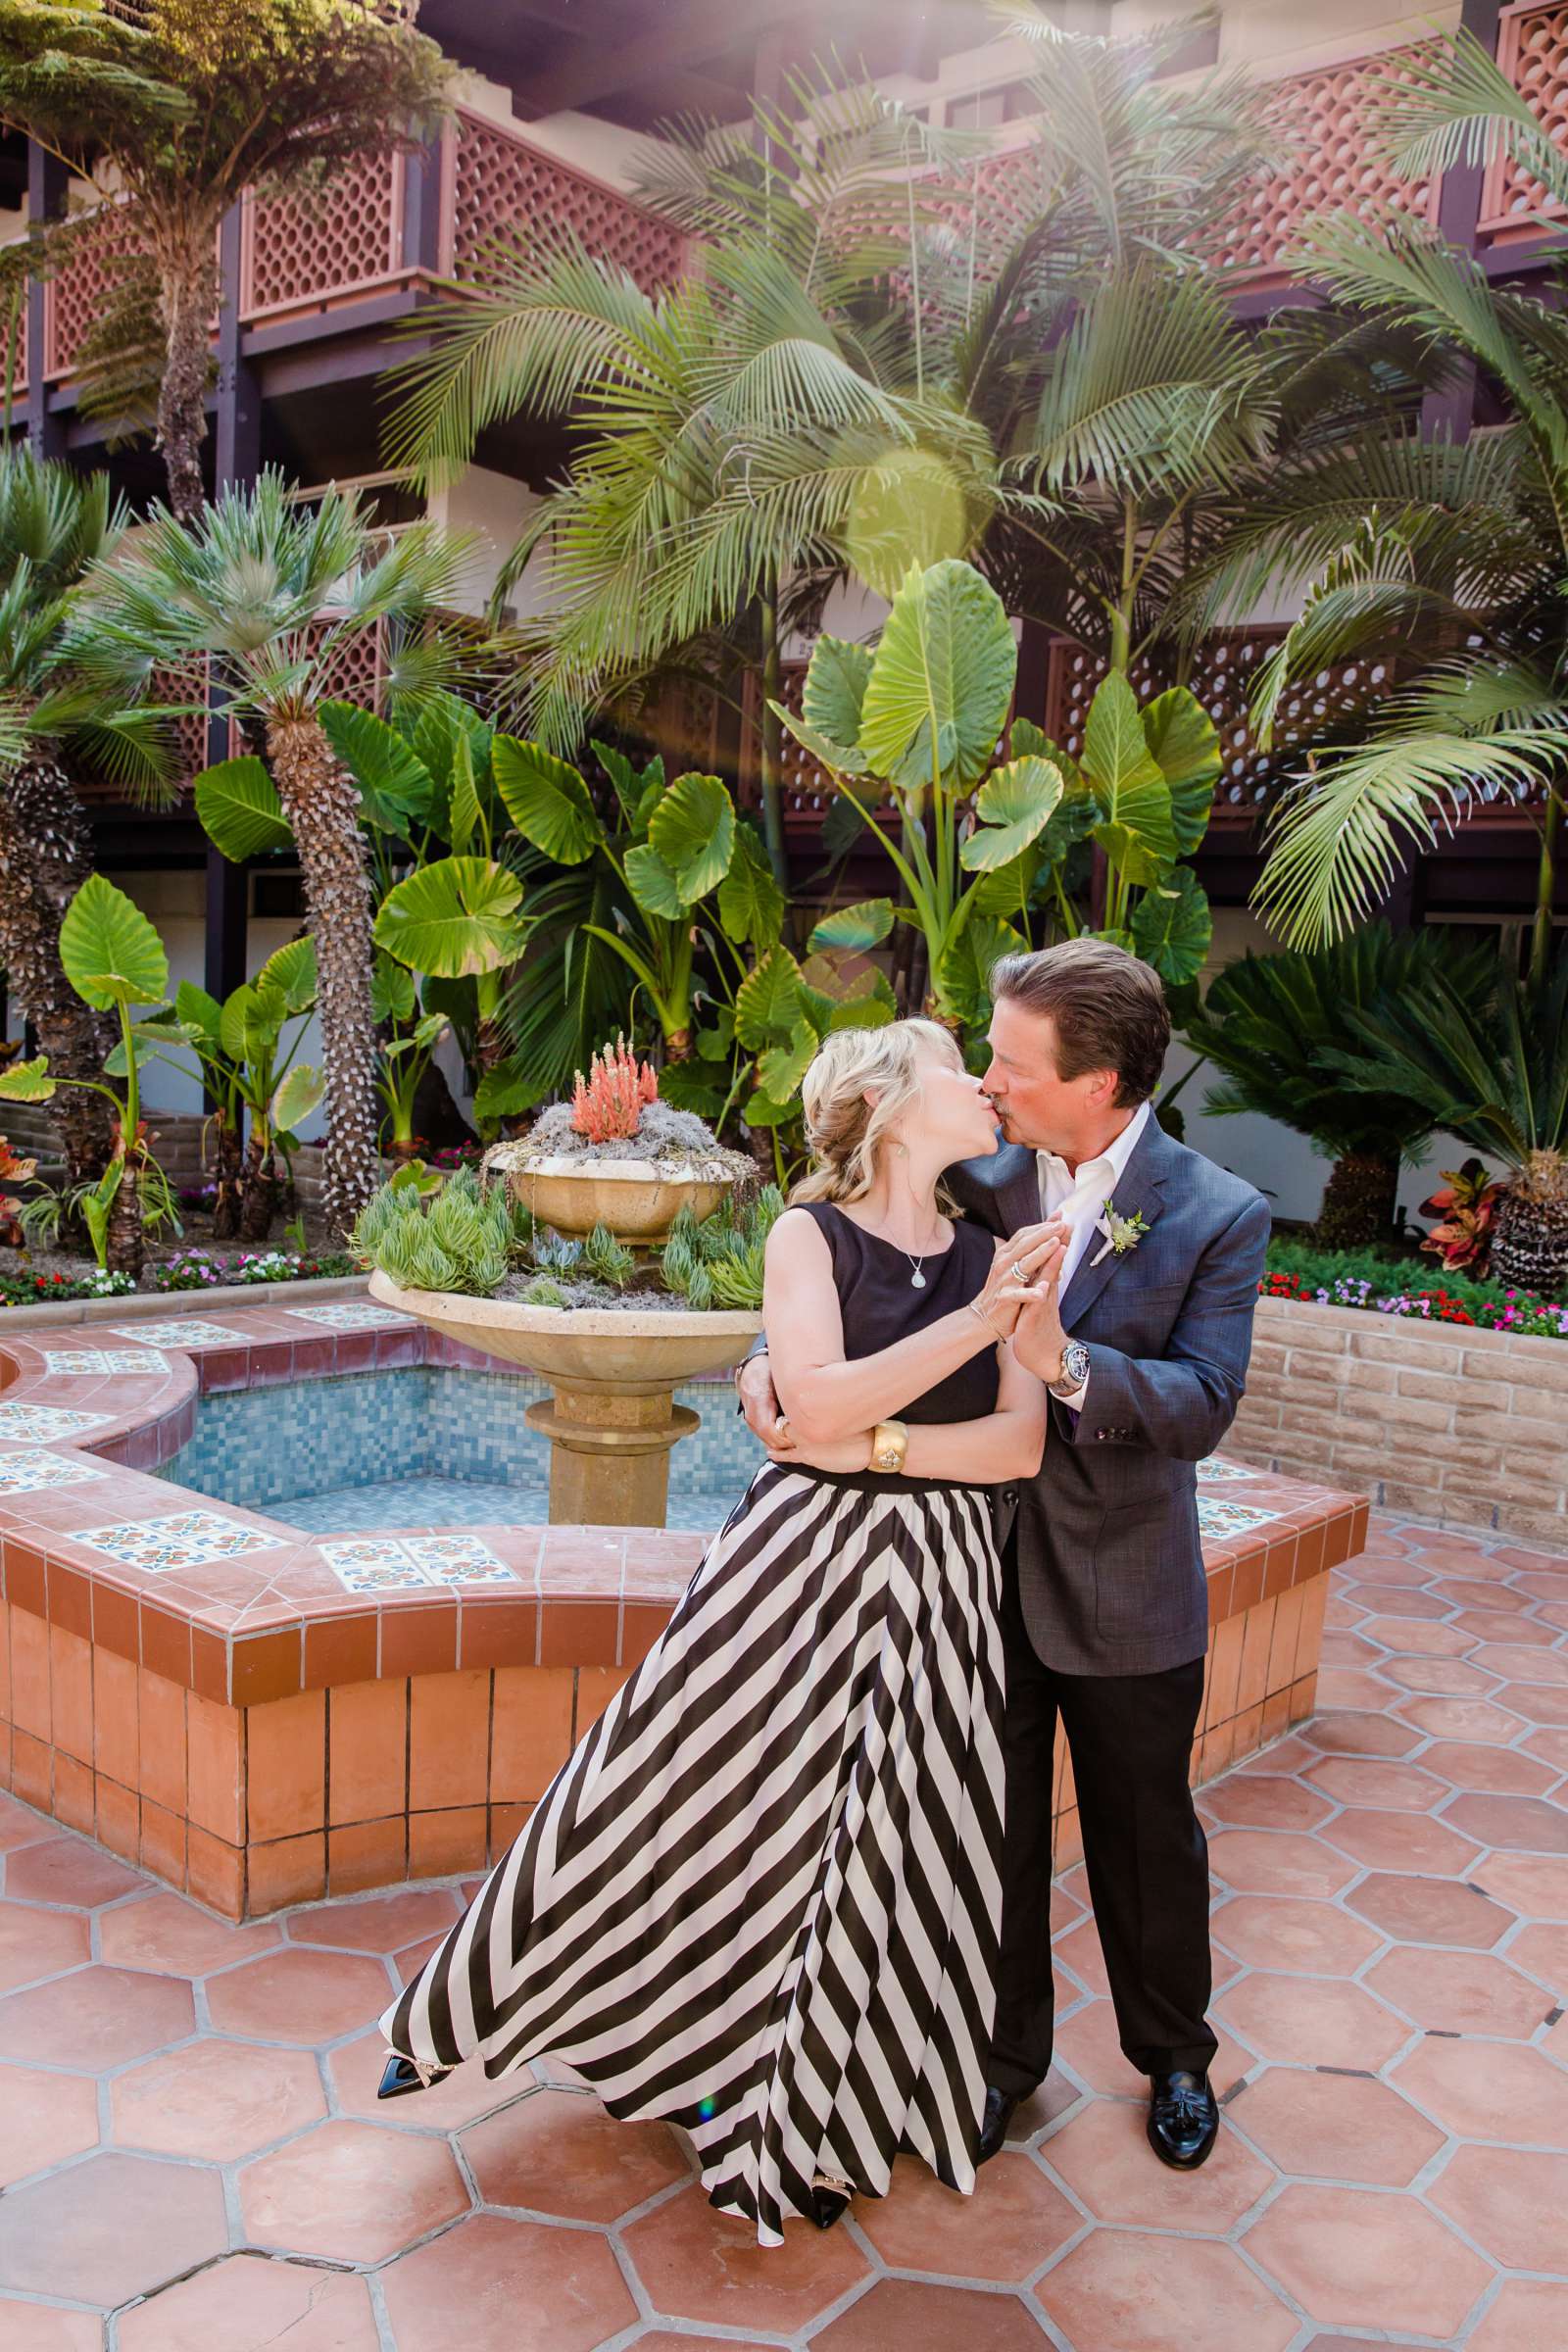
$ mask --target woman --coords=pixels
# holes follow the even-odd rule
[[[830,2226],[856,2190],[885,2194],[894,2155],[908,2148],[964,2194],[972,2190],[999,1933],[1002,1816],[1000,1587],[990,1490],[1038,1471],[1046,1427],[1042,1386],[1013,1363],[1007,1342],[1034,1260],[943,1214],[937,1187],[944,1167],[997,1148],[993,1111],[944,1029],[913,1020],[829,1036],[802,1089],[815,1166],[768,1237],[763,1316],[790,1446],[760,1471],[704,1558],[660,1641],[569,1758],[468,1911],[382,2022],[393,2049],[381,2095],[410,2092],[476,2053],[492,2077],[550,2052],[576,2068],[618,2118],[671,2120],[692,2136],[714,2206],[748,2218],[768,2245],[793,2214]]]

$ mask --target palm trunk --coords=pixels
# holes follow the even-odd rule
[[[213,1225],[214,1239],[230,1240],[239,1231],[244,1171],[241,1136],[238,1128],[220,1110],[215,1117],[216,1152],[216,1189]]]
[[[204,258],[168,271],[161,289],[167,355],[160,382],[157,412],[157,444],[163,456],[172,510],[182,522],[194,524],[206,504],[200,450],[206,433],[205,402],[211,364],[209,331],[220,292],[211,232],[201,231],[197,250]]]
[[[238,1231],[241,1239],[250,1242],[263,1242],[269,1237],[278,1200],[279,1182],[276,1156],[270,1144],[265,1148],[254,1133],[249,1142],[245,1158]]]
[[[1363,1152],[1343,1153],[1333,1162],[1313,1235],[1318,1246],[1331,1250],[1356,1250],[1388,1239],[1394,1226],[1400,1160],[1398,1154]]]
[[[774,877],[788,902],[790,890],[782,807],[782,724],[770,706],[781,697],[781,654],[775,606],[771,600],[763,600],[760,606],[762,648],[760,737],[760,786],[765,843]]]
[[[96,1082],[102,1079],[105,1059],[120,1038],[116,1018],[86,1005],[68,982],[57,947],[61,922],[73,898],[93,868],[89,824],[67,774],[52,761],[41,760],[19,766],[0,791],[0,956],[12,998],[29,1020],[55,1078]],[[70,1086],[59,1089],[51,1107],[61,1135],[69,1185],[92,1182],[103,1174],[114,1150],[114,1112],[106,1099]]]
[[[106,1260],[109,1271],[123,1272],[138,1280],[144,1263],[144,1234],[143,1209],[138,1167],[128,1158],[109,1212],[106,1239]]]
[[[317,719],[312,715],[269,724],[268,748],[276,787],[299,851],[310,928],[316,943],[318,983],[318,1009],[322,1038],[327,1131],[323,1151],[324,1210],[334,1234],[346,1235],[380,1181],[374,1085],[375,1026],[371,1001],[371,899],[359,825],[357,788],[338,764]]]

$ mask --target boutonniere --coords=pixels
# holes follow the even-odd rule
[[[1148,1231],[1148,1225],[1141,1211],[1135,1211],[1127,1217],[1117,1211],[1111,1200],[1104,1201],[1102,1218],[1098,1219],[1096,1229],[1105,1236],[1102,1246],[1091,1263],[1096,1266],[1112,1250],[1118,1257],[1134,1250],[1143,1235]]]

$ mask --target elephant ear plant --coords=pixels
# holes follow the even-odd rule
[[[156,928],[133,903],[102,875],[92,874],[73,898],[61,927],[60,952],[64,972],[85,1004],[116,1017],[121,1040],[106,1061],[106,1077],[122,1079],[122,1092],[100,1082],[58,1078],[50,1072],[47,1054],[0,1069],[0,1101],[50,1102],[59,1085],[87,1088],[108,1099],[113,1110],[113,1151],[102,1179],[79,1197],[99,1267],[138,1277],[142,1268],[145,1220],[176,1222],[166,1179],[151,1152],[141,1113],[140,1079],[142,1060],[150,1054],[191,1041],[187,1025],[170,1014],[168,958]],[[132,1021],[131,1006],[143,1007],[144,1019]]]
[[[318,995],[315,943],[307,937],[284,944],[250,981],[235,989],[222,1004],[191,983],[179,984],[173,1009],[207,1087],[219,1104],[212,1118],[218,1133],[218,1191],[214,1218],[215,1238],[266,1239],[277,1208],[283,1180],[279,1157],[289,1165],[298,1126],[321,1102],[326,1087],[318,1067],[294,1061]],[[285,1031],[293,1024],[293,1035],[285,1047]]]

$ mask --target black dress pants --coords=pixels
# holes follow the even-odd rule
[[[1050,1914],[1054,1746],[1059,1713],[1071,1754],[1090,1891],[1124,2054],[1145,2074],[1207,2070],[1218,2045],[1204,2018],[1211,1991],[1207,1846],[1189,1792],[1190,1756],[1201,1702],[1204,1660],[1150,1674],[1099,1677],[1057,1673],[1041,1660],[1023,1628],[1014,1561],[1005,1564],[1003,1616],[1006,1692],[1003,1931],[997,2017],[987,2082],[1012,2095],[1026,2096],[1044,2080],[1052,2060],[1054,2018]]]

